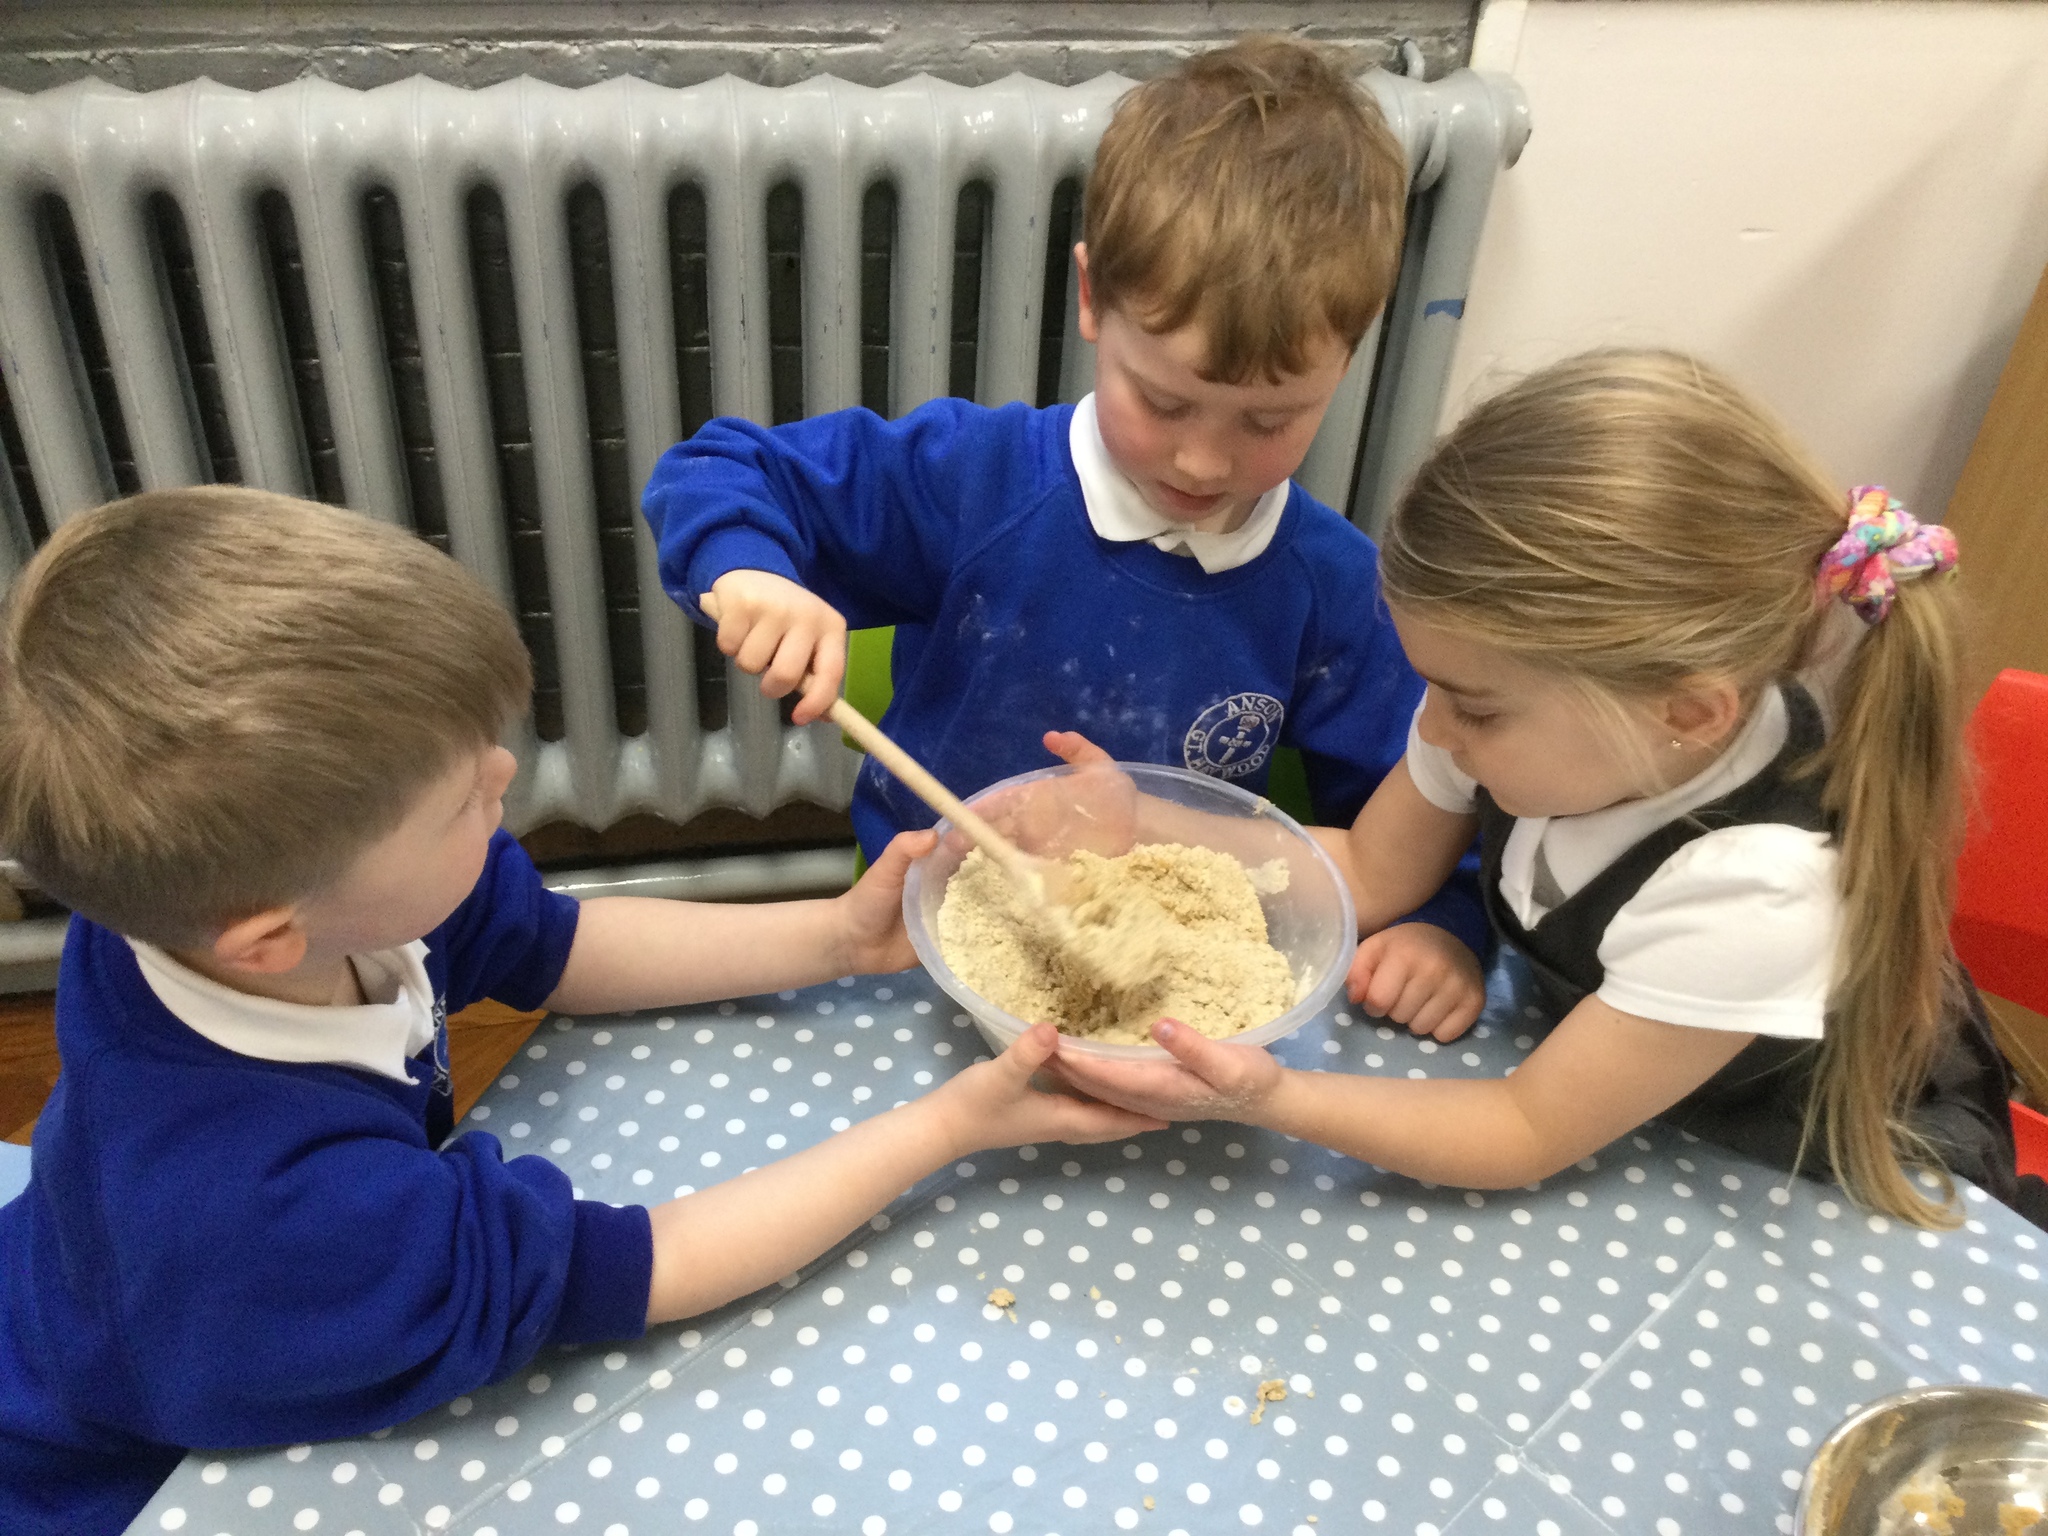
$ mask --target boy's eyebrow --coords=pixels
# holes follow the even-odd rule
[[[1302,375],[1291,375],[1278,380],[1265,380],[1267,387],[1282,393],[1280,398],[1246,406],[1247,414],[1297,414],[1327,402],[1323,389]],[[1300,390],[1300,397],[1293,397],[1291,390]]]
[[[1125,369],[1147,393],[1177,403],[1184,403],[1188,398],[1158,382],[1143,370],[1126,361],[1124,365]]]

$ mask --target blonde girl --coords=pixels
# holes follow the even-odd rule
[[[1067,1077],[1103,1099],[1164,1118],[1227,1118],[1268,1126],[1432,1182],[1507,1188],[1549,1175],[1656,1115],[1781,1166],[1837,1178],[1869,1209],[1925,1225],[1953,1222],[1951,1173],[2010,1199],[2014,1181],[2007,1070],[1945,938],[1960,801],[1958,650],[1953,540],[1871,486],[1843,496],[1759,407],[1708,367],[1671,353],[1603,351],[1551,366],[1479,407],[1434,451],[1399,508],[1383,543],[1385,594],[1410,659],[1429,684],[1403,761],[1334,844],[1369,932],[1435,891],[1478,830],[1488,911],[1498,935],[1525,954],[1559,1023],[1513,1075],[1499,1080],[1410,1081],[1288,1071],[1262,1051],[1205,1040],[1166,1021],[1156,1028],[1171,1064],[1060,1059]],[[1448,972],[1426,1013],[1452,1035],[1477,1011],[1469,978]],[[1835,663],[1826,709],[1804,682],[1844,630],[1857,631]]]

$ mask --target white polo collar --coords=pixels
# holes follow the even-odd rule
[[[1092,392],[1075,406],[1070,426],[1070,453],[1081,485],[1090,525],[1098,536],[1112,542],[1146,541],[1165,552],[1191,554],[1208,574],[1217,574],[1249,563],[1269,548],[1292,488],[1286,480],[1262,496],[1240,528],[1228,533],[1201,532],[1173,523],[1148,505],[1139,490],[1113,463],[1102,440]]]
[[[159,948],[130,939],[141,973],[157,997],[175,1017],[209,1041],[236,1054],[276,1062],[349,1066],[402,1082],[412,1082],[405,1063],[435,1040],[437,1029],[434,989],[424,967],[426,944],[418,940],[399,948],[350,957],[368,1003],[354,1006],[302,1005],[238,992],[190,969]]]

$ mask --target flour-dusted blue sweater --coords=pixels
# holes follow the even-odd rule
[[[1268,548],[1244,566],[1210,575],[1196,560],[1094,533],[1068,446],[1072,408],[987,407],[940,398],[891,423],[857,408],[770,429],[719,418],[661,457],[643,497],[667,592],[689,612],[717,578],[739,567],[766,570],[805,584],[857,627],[894,624],[894,699],[883,726],[954,791],[969,795],[1004,777],[1051,764],[1040,737],[1049,729],[1077,729],[1119,759],[1186,766],[1262,792],[1275,745],[1300,748],[1319,819],[1346,825],[1401,755],[1421,689],[1381,600],[1375,547],[1363,533],[1295,486]],[[898,831],[931,824],[931,813],[871,758],[858,779],[851,815],[870,858]],[[1480,949],[1486,934],[1473,863],[1421,912]]]
[[[436,1088],[446,1035],[411,1063],[408,1085],[352,1068],[274,1063],[230,1053],[185,1026],[156,1000],[124,938],[74,918],[62,958],[57,1005],[61,1079],[35,1130],[30,1187],[0,1212],[0,1524],[7,1536],[91,1536],[122,1531],[187,1449],[240,1447],[361,1434],[392,1425],[520,1368],[544,1345],[637,1336],[643,1330],[653,1254],[647,1212],[574,1199],[565,1173],[537,1156],[504,1161],[496,1138],[472,1131],[437,1149],[451,1122],[445,1080]],[[487,996],[531,1008],[555,990],[577,926],[576,903],[545,891],[521,848],[501,831],[474,893],[428,940],[427,971],[444,1011]]]

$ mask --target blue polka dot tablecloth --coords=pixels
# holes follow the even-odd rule
[[[188,1458],[138,1519],[135,1532],[652,1536],[656,1533],[1206,1533],[1237,1529],[1538,1536],[1789,1531],[1802,1470],[1822,1436],[1856,1405],[1923,1381],[2048,1386],[2037,1352],[2044,1235],[1973,1189],[1963,1229],[1928,1234],[1862,1215],[1837,1194],[1654,1125],[1536,1187],[1486,1194],[1426,1186],[1285,1137],[1212,1122],[1095,1148],[1040,1146],[980,1155],[926,1181],[820,1261],[765,1293],[627,1346],[547,1352],[510,1378],[388,1432],[357,1441]],[[693,1010],[549,1022],[469,1117],[517,1152],[555,1158],[594,1199],[653,1202],[732,1175],[921,1091],[982,1053],[979,1036],[921,971]],[[1504,966],[1480,1027],[1443,1047],[1336,1008],[1278,1047],[1293,1066],[1413,1076],[1499,1075],[1534,1045],[1513,966]]]

